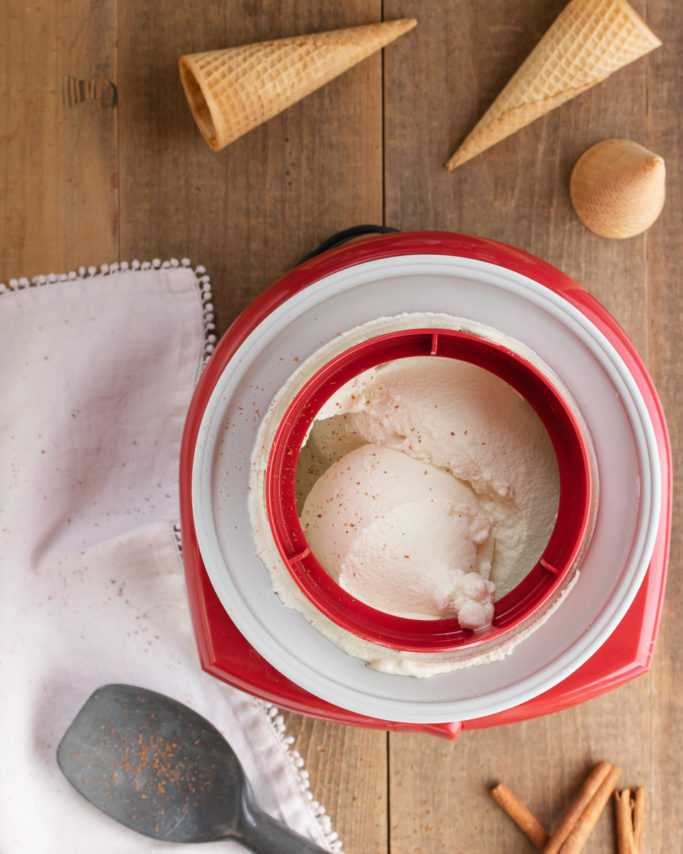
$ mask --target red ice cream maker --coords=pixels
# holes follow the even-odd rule
[[[217,678],[288,710],[348,724],[399,731],[425,731],[453,739],[463,729],[474,729],[523,720],[556,711],[587,700],[647,671],[652,661],[665,585],[671,514],[671,466],[668,436],[663,412],[651,379],[628,337],[596,299],[563,273],[532,255],[490,240],[443,232],[390,233],[390,228],[361,227],[338,234],[268,289],[239,316],[218,343],[201,376],[189,409],[181,448],[180,486],[183,556],[190,607],[202,668]],[[198,541],[193,506],[192,483],[201,425],[210,397],[242,345],[264,320],[294,297],[341,272],[390,259],[417,259],[433,256],[460,259],[525,277],[576,311],[611,345],[637,389],[650,422],[659,470],[656,530],[650,531],[651,549],[632,599],[617,624],[584,661],[565,678],[516,705],[460,721],[396,721],[352,711],[320,697],[286,676],[261,655],[237,628],[209,576]],[[288,567],[304,592],[326,615],[365,638],[377,640],[376,626],[389,633],[388,646],[419,650],[436,642],[440,649],[453,649],[470,638],[451,621],[402,620],[377,613],[330,585],[306,545],[295,515],[287,511],[293,492],[293,468],[287,468],[287,448],[299,447],[312,418],[330,391],[324,388],[325,370],[311,380],[303,397],[299,395],[279,431],[270,466],[272,523],[282,554],[297,556]],[[547,598],[571,564],[589,526],[590,465],[570,410],[561,406],[561,395],[546,407],[534,404],[535,387],[544,382],[532,366],[524,362],[521,380],[503,348],[474,344],[477,356],[465,356],[507,380],[535,405],[553,440],[559,461],[562,487],[557,526],[544,557],[553,570],[562,554],[567,558],[560,571],[543,572],[543,558],[520,586],[496,605],[498,616],[491,631],[502,632]],[[327,367],[338,382],[389,358],[419,353],[425,339],[427,352],[461,358],[459,336],[432,330],[385,336],[380,344],[356,347]],[[368,233],[373,236],[339,247],[351,237]],[[523,655],[524,642],[512,654]],[[457,303],[451,313],[461,314]]]

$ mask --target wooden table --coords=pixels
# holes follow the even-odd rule
[[[0,0],[0,280],[121,260],[186,257],[206,266],[212,278],[219,332],[259,293],[330,233],[357,223],[383,223],[403,229],[448,229],[493,237],[541,256],[586,286],[625,327],[648,364],[665,404],[675,452],[680,451],[681,275],[683,240],[680,55],[683,44],[683,17],[677,0],[633,0],[633,4],[664,41],[664,46],[450,174],[443,163],[563,7],[564,0],[403,2],[399,0],[176,2],[160,0],[64,0],[60,4]],[[549,827],[558,819],[593,760],[603,757],[623,766],[622,784],[647,786],[651,799],[646,828],[646,851],[683,851],[680,795],[682,710],[681,529],[675,524],[666,606],[652,672],[602,697],[558,714],[501,728],[465,733],[452,744],[430,736],[364,731],[287,714],[287,726],[308,766],[315,796],[325,804],[349,854],[528,851],[531,846],[488,799],[490,784],[503,778]],[[175,59],[183,53],[412,15],[419,19],[419,28],[216,155],[209,150],[194,125],[179,85]],[[568,197],[568,179],[574,161],[591,143],[613,136],[632,138],[665,157],[670,199],[659,221],[644,235],[624,241],[605,240],[587,231],[574,216]],[[600,818],[586,851],[615,851],[611,810]]]

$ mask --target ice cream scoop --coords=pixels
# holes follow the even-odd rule
[[[316,557],[343,589],[371,606],[396,615],[411,618],[457,616],[462,627],[477,629],[492,623],[494,585],[488,580],[493,556],[492,523],[472,490],[445,470],[393,449],[370,443],[345,454],[316,481],[305,502],[301,518],[304,533]]]
[[[441,573],[479,573],[480,581],[491,576],[501,596],[515,586],[539,559],[552,531],[558,506],[559,484],[557,462],[549,435],[531,405],[504,380],[477,365],[457,359],[412,357],[393,361],[361,373],[336,392],[319,412],[299,458],[298,494],[305,534],[315,555],[342,587],[376,608],[405,616],[444,616],[459,611]],[[489,623],[480,608],[472,609],[459,620],[464,627],[480,627]],[[408,552],[401,545],[408,538],[423,541],[424,551],[414,548],[410,558],[393,559]],[[471,602],[491,602],[491,589],[484,594],[479,584]],[[414,581],[409,592],[406,579],[411,567]],[[386,541],[378,554],[380,531]],[[375,568],[371,573],[366,565],[373,560]]]

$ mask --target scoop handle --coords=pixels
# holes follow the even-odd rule
[[[239,822],[235,832],[230,835],[256,854],[272,854],[276,852],[280,854],[329,854],[328,850],[322,848],[279,822],[260,809],[251,796],[242,798]]]

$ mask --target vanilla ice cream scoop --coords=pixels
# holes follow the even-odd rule
[[[473,363],[435,356],[399,359],[361,373],[337,391],[320,410],[300,455],[297,490],[300,511],[310,490],[332,465],[368,443],[395,451],[417,462],[419,471],[435,467],[466,491],[490,521],[495,547],[491,572],[474,565],[462,566],[465,571],[476,571],[495,582],[498,597],[510,591],[534,566],[546,546],[555,521],[559,499],[559,473],[552,442],[538,415],[526,400],[501,378]],[[430,521],[424,535],[428,541],[434,538]],[[341,472],[335,468],[338,487]]]
[[[399,616],[411,618],[457,617],[462,627],[476,629],[491,624],[495,586],[487,579],[492,566],[493,546],[492,523],[473,490],[443,469],[399,451],[369,442],[343,455],[316,480],[306,499],[300,520],[307,540],[319,562],[344,590],[369,605]]]

